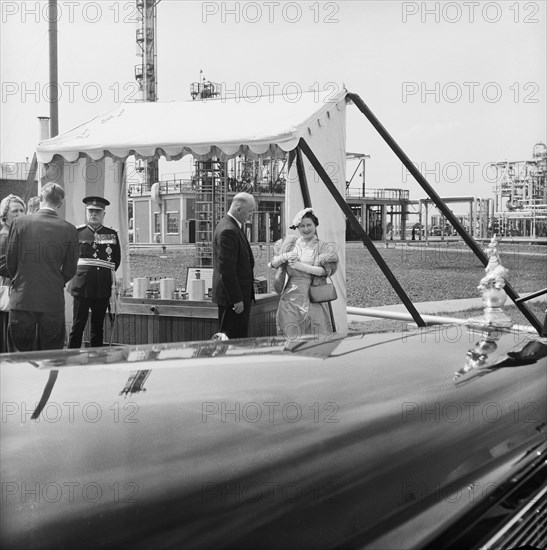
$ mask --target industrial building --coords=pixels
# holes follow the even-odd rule
[[[534,145],[531,159],[525,160],[496,162],[491,165],[496,172],[496,184],[493,190],[495,196],[494,203],[493,226],[500,234],[509,236],[538,237],[547,237],[547,147],[544,143],[540,142]]]
[[[249,239],[254,242],[274,242],[286,233],[287,229],[284,225],[285,195],[287,158],[268,160],[237,157],[228,161],[195,161],[192,176],[186,179],[175,177],[150,184],[142,183],[129,185],[131,232],[134,243],[152,243],[175,244],[195,243],[204,249],[199,255],[208,256],[214,227],[226,210],[226,206],[237,192],[244,191],[252,193],[255,197],[257,207],[252,221],[247,228]],[[408,189],[369,189],[352,187],[348,181],[346,188],[346,200],[354,213],[373,240],[379,240],[395,236],[399,238],[405,234],[409,215],[413,212]],[[348,228],[347,240],[353,240],[352,231]]]

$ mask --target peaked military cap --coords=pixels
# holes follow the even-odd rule
[[[83,199],[83,202],[86,204],[88,209],[100,209],[105,210],[106,206],[110,205],[110,202],[104,198],[96,196],[88,196]]]

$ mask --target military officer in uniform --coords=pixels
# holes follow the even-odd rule
[[[115,230],[102,225],[104,219],[106,206],[111,203],[102,197],[90,196],[83,199],[86,206],[86,224],[77,227],[79,243],[79,256],[77,272],[72,280],[70,291],[74,299],[73,308],[73,323],[69,340],[68,348],[81,348],[83,334],[88,318],[89,310],[91,310],[90,347],[98,347],[103,345],[103,323],[112,293],[112,288],[115,283],[115,272],[120,265],[121,257],[121,249],[118,236]]]

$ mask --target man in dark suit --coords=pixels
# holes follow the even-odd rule
[[[251,304],[254,299],[254,258],[250,245],[244,232],[244,225],[250,217],[255,207],[255,201],[253,196],[247,193],[238,193],[233,200],[228,213],[219,223],[215,229],[213,240],[213,279],[212,298],[213,302],[218,304],[219,326],[219,332],[223,333],[230,338],[247,338]]]
[[[82,199],[86,206],[86,223],[77,227],[79,243],[79,256],[77,273],[71,283],[70,292],[74,298],[73,307],[73,323],[69,339],[68,348],[81,348],[83,333],[88,320],[89,311],[91,310],[90,339],[90,347],[99,347],[103,345],[103,323],[112,293],[112,288],[115,283],[115,272],[119,267],[121,259],[121,249],[118,235],[115,230],[102,225],[105,215],[105,209],[111,202],[101,197],[92,196]]]
[[[55,183],[47,183],[42,189],[40,195],[40,208],[36,213],[16,218],[11,225],[8,239],[7,260],[7,268],[12,278],[8,327],[8,348],[10,352],[19,351],[62,349],[65,341],[64,286],[76,273],[78,257],[78,240],[76,227],[58,216],[57,210],[61,207],[65,196],[64,189]]]

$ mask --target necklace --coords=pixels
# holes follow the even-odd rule
[[[316,235],[314,235],[311,239],[307,240],[307,241],[301,237],[301,246],[305,248],[311,248],[316,244],[317,240],[318,240]]]

